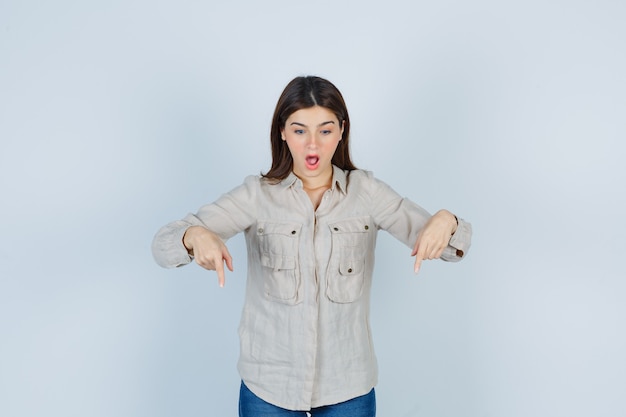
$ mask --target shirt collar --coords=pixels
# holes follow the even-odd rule
[[[346,194],[347,189],[346,185],[347,181],[346,171],[345,171],[334,165],[333,166],[333,177],[332,188],[334,189],[335,184],[339,185],[339,189],[342,193]]]
[[[346,172],[333,164],[333,178],[331,187],[334,191],[335,185],[337,185],[340,191],[345,194],[347,189],[346,188],[347,179]],[[302,187],[302,182],[292,171],[286,178],[279,183],[283,188],[288,188],[298,184],[298,186]]]

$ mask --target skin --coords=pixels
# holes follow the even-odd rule
[[[188,228],[183,237],[183,243],[198,265],[208,270],[215,270],[217,274],[219,286],[224,288],[225,282],[225,278],[224,263],[232,273],[233,269],[232,257],[226,246],[223,242],[217,235],[205,228],[200,226],[192,226]]]
[[[457,219],[453,214],[446,210],[440,210],[430,218],[419,234],[410,256],[416,256],[414,267],[414,273],[418,273],[423,260],[431,260],[440,258],[445,248],[447,247],[451,237],[456,232],[457,226]]]
[[[300,178],[315,210],[319,206],[323,193],[331,186],[333,170],[331,160],[342,137],[344,128],[343,121],[339,121],[331,110],[318,106],[295,111],[287,120],[281,134],[289,149],[293,159],[293,173]],[[225,285],[225,266],[233,272],[232,258],[226,246],[218,236],[200,225],[188,228],[183,238],[183,243],[198,265],[208,270],[216,270],[220,287]],[[423,260],[439,259],[457,228],[457,218],[447,210],[441,210],[431,217],[419,234],[411,255],[416,257],[414,271],[418,273]]]
[[[293,172],[303,182],[303,186],[308,195],[315,209],[319,206],[323,193],[331,186],[333,171],[331,160],[343,135],[343,121],[339,121],[333,112],[323,107],[316,106],[299,110],[290,115],[281,131],[282,138],[288,146],[293,159]]]

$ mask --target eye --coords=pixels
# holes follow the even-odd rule
[[[293,131],[295,132],[294,133],[298,135],[304,134],[304,130],[302,129],[297,129]]]
[[[323,135],[328,135],[333,132],[330,130],[322,130],[321,133]]]

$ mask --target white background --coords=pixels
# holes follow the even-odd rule
[[[239,380],[236,370],[238,351],[237,329],[245,280],[245,244],[241,235],[228,242],[237,268],[220,290],[214,275],[194,265],[175,270],[160,269],[152,260],[149,247],[156,230],[238,185],[244,177],[270,168],[269,125],[275,102],[287,82],[297,75],[314,74],[329,78],[344,93],[351,115],[353,160],[432,212],[445,207],[473,223],[475,235],[468,259],[456,265],[429,261],[415,277],[410,250],[384,233],[379,236],[371,321],[379,360],[378,416],[434,417],[626,416],[626,287],[620,261],[625,255],[624,141],[626,137],[626,3],[619,1],[316,1],[54,1],[3,0],[0,4],[0,415],[7,417],[56,416],[236,416]]]

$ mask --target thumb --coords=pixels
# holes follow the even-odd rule
[[[224,248],[223,254],[223,258],[228,268],[231,272],[234,270],[233,265],[232,257],[229,252],[228,249]]]

